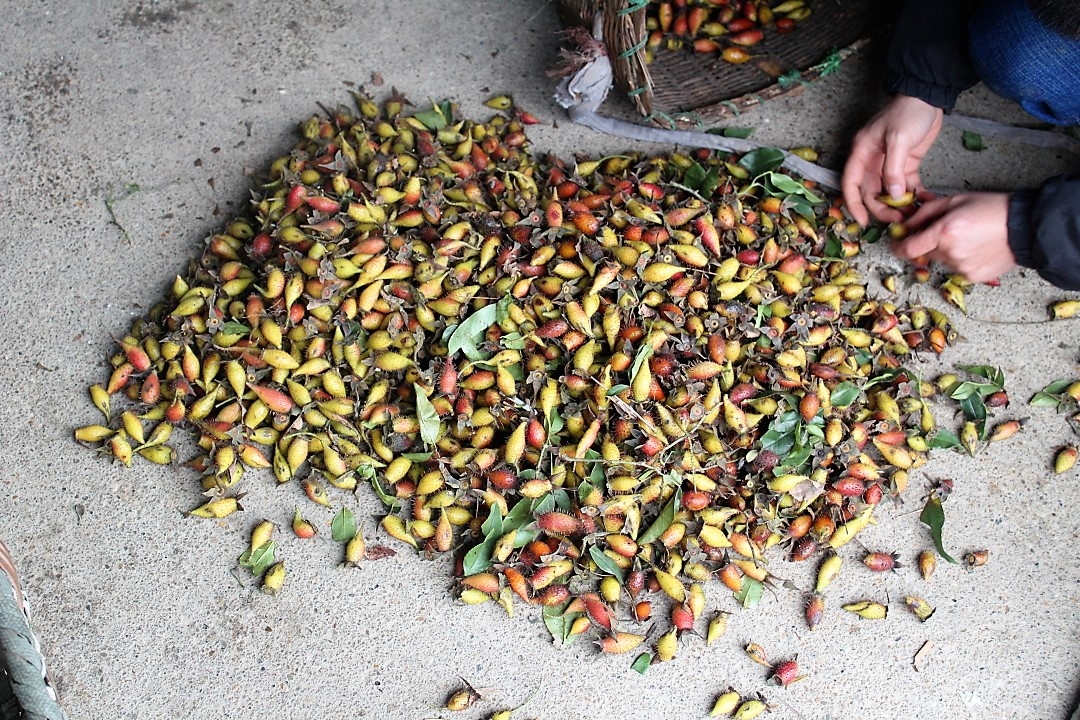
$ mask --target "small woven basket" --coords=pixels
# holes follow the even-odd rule
[[[839,63],[868,43],[873,15],[869,0],[807,0],[812,14],[790,33],[779,34],[771,27],[766,27],[764,40],[750,49],[754,57],[743,64],[729,64],[715,54],[698,54],[687,48],[676,50],[658,49],[653,62],[646,65],[646,10],[650,0],[558,0],[563,26],[591,29],[599,15],[606,49],[612,64],[616,86],[630,96],[641,115],[653,120],[682,125],[727,119],[763,101],[793,92],[836,70]]]
[[[14,562],[5,544],[0,540],[0,720],[68,720],[65,712],[60,708],[38,641],[31,628],[29,602],[20,585]]]

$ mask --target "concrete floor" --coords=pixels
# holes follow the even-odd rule
[[[451,597],[447,560],[427,561],[405,551],[355,570],[339,570],[331,541],[287,546],[291,574],[280,597],[266,597],[231,575],[252,523],[263,516],[285,525],[293,503],[268,479],[249,478],[245,519],[216,523],[181,516],[200,501],[196,477],[183,469],[111,464],[72,442],[71,428],[96,420],[85,389],[104,378],[112,343],[200,250],[202,241],[246,201],[250,169],[261,168],[292,144],[293,127],[323,104],[349,102],[347,81],[370,86],[376,73],[416,102],[453,98],[469,117],[488,117],[483,99],[506,90],[544,122],[529,131],[536,152],[601,154],[627,148],[626,142],[574,128],[551,99],[552,82],[545,76],[560,43],[555,7],[545,0],[370,0],[352,4],[109,0],[21,3],[1,1],[5,40],[0,47],[0,283],[8,308],[0,316],[0,534],[11,546],[36,609],[36,625],[72,719],[478,718],[533,698],[514,717],[554,720],[704,717],[720,690],[763,691],[778,719],[1064,718],[1080,689],[1080,585],[1077,471],[1057,477],[1049,469],[1054,450],[1074,438],[1064,417],[1025,402],[1052,379],[1080,377],[1077,323],[1042,323],[1048,302],[1068,297],[1024,270],[1010,273],[999,288],[979,287],[969,297],[970,316],[949,312],[966,341],[918,367],[929,376],[967,362],[1002,367],[1013,404],[997,417],[1031,417],[1022,433],[971,458],[942,450],[915,475],[904,506],[882,508],[878,523],[861,538],[866,547],[898,550],[908,567],[882,577],[850,567],[830,590],[833,613],[818,631],[806,633],[799,609],[800,594],[781,590],[754,611],[735,611],[728,635],[712,647],[690,637],[678,659],[639,675],[629,669],[630,658],[599,656],[588,643],[554,648],[534,609],[521,607],[511,620],[496,606],[465,607]],[[849,135],[881,103],[873,60],[859,57],[818,86],[752,110],[733,124],[755,126],[754,138],[782,146],[815,145],[827,166],[840,167]],[[1018,188],[1077,166],[1076,156],[991,141],[983,153],[964,151],[957,131],[947,128],[925,164],[931,187]],[[947,505],[946,542],[957,552],[988,547],[991,562],[975,571],[944,565],[927,585],[910,566],[929,541],[916,512],[932,478],[957,481]],[[776,657],[796,655],[809,678],[788,689],[764,688],[765,669],[748,661],[740,648],[752,639]],[[838,604],[866,597],[894,601],[890,619],[875,623],[839,616]],[[962,112],[1022,121],[1007,104],[978,88],[961,99]],[[482,692],[483,701],[458,715],[439,708],[463,677]],[[395,543],[376,532],[374,498],[360,492],[354,506],[371,543]],[[920,624],[897,605],[911,591],[939,608],[930,622]],[[900,265],[876,246],[861,261],[868,271]],[[805,586],[811,569],[778,564],[777,572]],[[915,287],[907,295],[944,308],[930,287]],[[936,645],[917,673],[911,659],[928,639]],[[736,609],[716,585],[708,607]],[[629,116],[626,105],[609,99],[608,113]],[[854,567],[859,549],[844,551]]]

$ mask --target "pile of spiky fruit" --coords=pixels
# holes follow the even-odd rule
[[[313,502],[332,506],[368,483],[388,508],[381,525],[388,534],[425,552],[454,553],[462,600],[538,603],[555,634],[566,641],[592,628],[606,651],[628,652],[646,638],[615,626],[615,603],[630,597],[638,619],[650,616],[649,598],[669,597],[673,629],[682,631],[701,618],[705,584],[716,577],[746,606],[756,603],[768,578],[767,552],[780,545],[801,561],[848,542],[868,522],[877,502],[905,488],[908,470],[923,461],[933,422],[917,380],[900,366],[913,351],[942,351],[950,333],[947,319],[935,311],[872,299],[849,259],[860,250],[856,230],[814,188],[777,170],[783,155],[770,149],[730,158],[703,151],[646,157],[634,153],[571,163],[529,154],[523,124],[532,118],[503,97],[489,103],[505,112],[484,123],[458,119],[449,103],[409,114],[396,94],[380,106],[358,94],[358,112],[343,108],[301,123],[299,144],[273,163],[248,212],[211,237],[194,270],[121,340],[107,384],[90,389],[108,423],[76,429],[75,437],[129,464],[137,454],[159,464],[175,462],[168,435],[175,426],[195,433],[201,453],[186,464],[199,470],[210,500],[192,514],[219,518],[234,513],[246,469],[269,469],[278,483],[298,483]],[[259,542],[244,555],[261,571],[274,559],[268,526],[258,525]],[[274,564],[271,590],[281,588],[284,567]],[[359,561],[364,546],[351,540],[348,558]]]
[[[667,0],[660,2],[654,0],[648,3],[646,10],[646,62],[651,62],[656,51],[662,48],[671,51],[687,48],[702,54],[716,54],[727,63],[742,64],[751,58],[750,48],[759,44],[766,38],[766,28],[778,34],[786,34],[795,29],[797,23],[811,16],[811,9],[805,0],[784,0],[774,6],[764,0]]]

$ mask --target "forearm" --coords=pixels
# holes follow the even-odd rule
[[[979,81],[969,57],[967,25],[978,0],[908,0],[897,21],[887,57],[886,87],[888,91],[918,98],[947,112],[951,111],[959,94]]]
[[[1048,180],[1039,188],[1015,192],[1010,196],[1008,216],[1008,242],[1018,265],[1035,269],[1045,280],[1065,290],[1080,290],[1080,177],[1057,176]]]

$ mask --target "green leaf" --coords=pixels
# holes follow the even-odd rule
[[[816,216],[813,207],[810,202],[799,196],[791,195],[784,199],[782,206],[782,211],[785,207],[791,209],[811,222],[815,221]],[[827,239],[827,247],[830,238],[839,243],[839,239],[831,236]],[[842,251],[842,243],[839,246]],[[842,254],[835,257],[842,257]]]
[[[481,527],[482,532],[488,537],[498,537],[502,535],[504,531],[503,526],[503,519],[500,504],[492,504],[488,515]]]
[[[722,129],[722,135],[725,137],[743,139],[750,137],[756,129],[752,127],[727,127]]]
[[[881,226],[872,226],[862,233],[861,240],[869,244],[875,243],[881,239],[883,232]]]
[[[525,338],[519,333],[515,332],[502,336],[500,339],[500,344],[507,349],[522,350],[525,346]]]
[[[782,413],[774,418],[770,425],[768,430],[761,438],[761,449],[771,451],[782,457],[788,454],[795,445],[795,436],[801,417],[797,411],[792,410]]]
[[[961,442],[956,434],[949,430],[944,428],[940,428],[927,437],[927,446],[931,449],[949,449],[958,448],[962,446]]]
[[[484,355],[478,348],[478,343],[481,342],[486,332],[496,321],[497,308],[495,304],[490,304],[476,311],[460,323],[453,332],[448,341],[448,356],[452,357],[459,349],[471,360],[475,361],[484,359]]]
[[[398,506],[399,502],[396,496],[387,493],[376,476],[373,473],[370,478],[370,482],[375,493],[378,498],[387,508],[392,509]]]
[[[253,575],[262,575],[275,561],[276,542],[272,540],[270,540],[256,548],[247,550],[240,556],[239,561],[240,566],[249,569]]]
[[[1063,379],[1052,382],[1034,395],[1029,402],[1030,405],[1037,407],[1048,407],[1057,409],[1061,409],[1071,403],[1076,403],[1072,398],[1064,394],[1064,391],[1076,381],[1069,379]]]
[[[636,540],[639,546],[647,545],[660,537],[671,525],[674,521],[675,516],[681,500],[681,491],[677,488],[668,503],[662,510],[659,515],[640,537]]]
[[[833,259],[842,259],[844,255],[843,243],[841,239],[834,234],[831,233],[826,236],[826,242],[824,252],[826,258]]]
[[[695,162],[684,172],[682,180],[685,185],[695,191],[699,189],[707,176],[707,170],[700,164]]]
[[[434,453],[429,451],[430,452],[408,453],[403,453],[401,456],[415,463],[422,463],[430,460]]]
[[[446,128],[448,123],[446,117],[437,109],[417,111],[413,116],[430,130],[440,130]]]
[[[583,614],[581,613],[565,613],[565,609],[569,603],[565,603],[561,605],[549,607],[544,607],[542,613],[543,622],[554,639],[561,644],[565,644],[570,636],[570,630],[574,621]]]
[[[981,151],[987,148],[982,137],[980,134],[970,131],[964,131],[962,134],[962,140],[964,148],[971,151]]]
[[[349,509],[342,507],[334,517],[331,524],[332,537],[335,542],[348,542],[357,534],[357,524],[354,514]]]
[[[631,666],[631,669],[643,675],[651,665],[652,657],[649,652],[643,652],[636,657]]]
[[[634,380],[644,363],[650,358],[654,351],[652,344],[645,344],[638,350],[631,368],[630,381],[632,387]]]
[[[496,304],[496,323],[500,324],[509,318],[508,310],[513,301],[513,297],[509,294],[505,294]]]
[[[793,471],[803,466],[808,460],[813,452],[813,446],[799,446],[790,453],[782,458],[781,463],[782,468],[787,471]]]
[[[733,594],[735,598],[745,609],[752,609],[757,606],[760,601],[763,594],[764,587],[763,583],[753,578],[748,577],[744,577],[741,589]]]
[[[234,321],[227,321],[221,325],[221,332],[226,335],[241,335],[250,333],[250,328],[246,325],[242,323]]]
[[[549,492],[536,499],[533,510],[535,515],[539,515],[556,509],[556,500],[552,493]]]
[[[987,416],[987,411],[985,403],[982,397],[976,394],[960,399],[959,404],[966,419],[973,421],[977,423],[984,422]]]
[[[835,386],[831,394],[830,401],[832,406],[841,408],[850,406],[859,396],[860,392],[860,388],[854,383],[847,381],[842,381]]]
[[[590,547],[590,556],[596,564],[599,569],[613,576],[622,584],[624,581],[623,571],[612,559],[596,546]]]
[[[710,198],[720,184],[719,175],[719,171],[717,167],[711,167],[706,176],[699,186],[698,191],[701,196],[706,199]]]
[[[782,150],[772,147],[762,147],[747,153],[739,160],[738,164],[748,170],[751,176],[755,178],[779,168],[786,157]]]
[[[928,527],[938,552],[944,559],[954,564],[958,562],[943,549],[942,533],[945,517],[941,499],[936,495],[932,494],[928,499],[920,515],[920,521]]]
[[[1004,389],[1005,379],[1004,373],[998,368],[987,365],[959,365],[958,368],[984,378],[996,387],[993,392]]]
[[[441,423],[438,415],[433,405],[428,398],[423,388],[414,382],[414,390],[416,397],[416,405],[421,437],[426,444],[431,445],[437,441]]]
[[[522,498],[510,510],[506,516],[502,521],[502,529],[504,533],[516,530],[532,520],[533,518],[531,498]]]
[[[606,477],[604,465],[601,461],[602,457],[599,452],[592,450],[587,450],[585,457],[588,460],[592,460],[590,472],[588,480],[598,487],[603,485]]]
[[[558,434],[564,427],[565,423],[558,410],[558,408],[553,407],[550,412],[546,422],[548,437],[553,436]]]
[[[820,203],[824,202],[820,197],[816,195],[808,189],[799,181],[785,174],[777,172],[770,172],[765,175],[765,181],[778,191],[784,196],[795,195],[800,196],[812,203]]]
[[[625,384],[617,384],[608,389],[605,396],[610,396],[617,395],[626,390],[631,388],[630,386]]]
[[[492,565],[491,558],[496,540],[498,538],[486,538],[467,552],[463,560],[463,571],[465,575],[469,575],[485,571]]]

